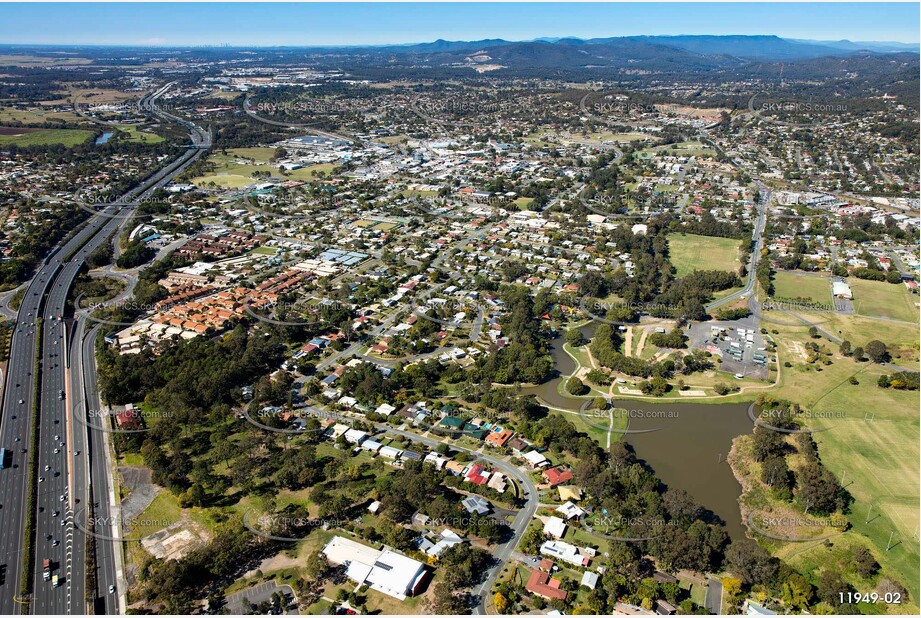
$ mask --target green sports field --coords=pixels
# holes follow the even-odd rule
[[[917,304],[921,297],[910,293],[903,284],[893,284],[885,282],[856,279],[852,277],[847,280],[853,294],[855,311],[860,315],[885,317],[904,321],[917,322],[919,314]]]
[[[831,289],[831,284],[827,277],[810,275],[793,272],[777,272],[774,277],[774,297],[781,298],[802,298],[826,305],[832,302]]]
[[[35,131],[26,132],[16,135],[6,135],[0,134],[0,146],[14,145],[23,147],[34,146],[43,146],[61,144],[67,147],[72,147],[87,141],[93,136],[93,132],[88,130],[66,129],[42,129]]]
[[[741,240],[735,239],[676,233],[668,235],[670,260],[676,269],[678,277],[682,277],[695,270],[722,270],[734,272],[739,268],[738,253]]]

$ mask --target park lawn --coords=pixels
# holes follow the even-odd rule
[[[819,418],[810,419],[810,428],[822,429],[814,434],[823,463],[838,476],[855,499],[848,517],[855,533],[860,533],[873,543],[878,561],[893,577],[908,587],[914,600],[919,598],[919,552],[917,532],[919,528],[919,495],[921,444],[919,439],[918,392],[879,388],[876,383],[879,375],[892,371],[868,362],[858,363],[837,353],[837,346],[825,340],[815,340],[834,352],[831,365],[823,366],[821,371],[804,364],[803,346],[808,340],[807,327],[777,326],[781,334],[777,336],[779,361],[791,361],[794,367],[782,368],[777,396],[802,404]],[[849,329],[838,336],[853,337],[854,345],[861,345],[875,336],[888,343],[894,341],[913,341],[912,345],[917,347],[916,330],[911,326],[836,315],[831,323],[822,325],[827,330]],[[867,323],[901,331],[902,338],[890,339],[873,332]],[[892,532],[900,544],[886,553],[885,549]],[[848,380],[852,375],[858,380],[858,385],[851,385]],[[875,517],[865,523],[870,508]]]
[[[682,277],[696,270],[722,270],[736,272],[739,266],[738,255],[741,240],[736,239],[724,238],[677,233],[668,235],[670,260],[677,270],[677,277]]]
[[[888,347],[894,364],[918,370],[919,352],[918,329],[916,325],[870,318],[856,315],[830,314],[826,313],[818,316],[818,325],[821,329],[833,334],[840,338],[849,340],[853,346],[865,346],[870,341],[876,339],[884,342]],[[809,314],[803,314],[808,318]]]
[[[129,134],[121,140],[125,142],[154,144],[164,142],[163,137],[154,133],[143,131],[138,127],[125,125],[116,128],[120,132]]]
[[[258,182],[251,177],[224,173],[226,174],[204,176],[193,178],[190,182],[200,187],[206,186],[213,182],[216,185],[225,188],[242,188]]]
[[[275,156],[275,149],[266,147],[248,147],[246,148],[236,148],[228,149],[227,152],[231,159],[252,159],[258,162],[267,162]],[[215,155],[215,158],[224,155]]]
[[[250,254],[261,255],[275,255],[278,251],[277,247],[259,246],[250,251]]]
[[[856,279],[852,277],[848,279],[848,283],[853,293],[855,310],[859,315],[884,317],[917,323],[919,314],[917,304],[919,296],[910,293],[904,285],[885,282]]]
[[[800,298],[805,298],[824,305],[828,305],[832,302],[831,285],[827,277],[810,275],[801,273],[784,271],[776,273],[774,277],[774,297],[791,299]]]
[[[19,135],[0,135],[0,146],[6,146],[13,145],[25,147],[30,146],[42,146],[62,144],[66,147],[72,147],[86,142],[94,136],[93,131],[76,129],[42,129],[37,131],[33,131]]]
[[[603,141],[615,141],[621,143],[628,143],[634,141],[640,140],[642,141],[650,139],[650,135],[637,132],[628,132],[626,133],[603,133],[595,135],[596,138]]]
[[[432,197],[438,195],[438,191],[434,190],[420,190],[416,189],[410,190],[408,189],[401,192],[400,196],[404,198],[415,197]]]
[[[646,149],[640,152],[647,158],[652,155],[665,154],[669,154],[677,156],[706,156],[715,157],[716,153],[714,150],[697,141],[690,141],[658,146]]]
[[[118,458],[119,466],[127,466],[129,467],[144,466],[144,460],[142,454],[128,451],[123,451]]]
[[[529,209],[529,207],[534,200],[533,198],[524,197],[520,197],[515,199],[513,203],[517,206],[518,209],[523,211]]]
[[[323,175],[328,176],[331,174],[336,165],[332,163],[326,163],[309,166],[299,169],[288,171],[285,176],[287,178],[305,181],[314,179],[322,173]]]

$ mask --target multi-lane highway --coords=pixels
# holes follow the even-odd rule
[[[155,101],[173,85],[169,84],[140,100],[139,107],[168,121],[179,122],[189,129],[192,147],[92,217],[78,233],[49,254],[31,282],[18,313],[12,337],[9,367],[3,395],[3,413],[0,419],[0,446],[11,452],[0,475],[0,563],[4,577],[0,589],[0,612],[7,615],[24,613],[53,614],[85,613],[84,600],[86,538],[73,527],[73,513],[85,513],[88,482],[84,438],[75,434],[83,429],[72,419],[72,410],[86,415],[86,407],[76,407],[70,384],[67,348],[71,325],[64,319],[65,303],[72,285],[87,256],[109,238],[133,212],[138,202],[148,197],[195,161],[211,144],[210,133],[182,119],[158,110]],[[30,489],[35,496],[33,555],[24,556]],[[32,571],[31,600],[18,597],[28,570]],[[52,560],[52,573],[58,577],[58,586],[44,580],[42,561]],[[36,457],[37,483],[30,488],[30,456]],[[38,435],[32,433],[33,409],[38,404]],[[40,351],[37,339],[38,317],[42,317]],[[40,363],[40,385],[35,362]],[[93,467],[104,464],[91,460]],[[37,451],[32,453],[34,439]]]

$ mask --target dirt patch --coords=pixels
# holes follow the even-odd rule
[[[208,541],[208,535],[205,529],[187,517],[183,517],[181,520],[166,528],[150,535],[141,540],[141,546],[156,558],[163,560],[177,560],[187,555],[193,550],[203,546]]]
[[[0,127],[0,135],[5,136],[18,136],[42,130],[43,129],[37,128],[15,127]]]
[[[271,573],[278,570],[302,566],[303,561],[297,558],[292,558],[282,552],[274,556],[266,559],[261,562],[258,567],[244,574],[244,577],[256,577],[257,570],[263,573]]]
[[[130,491],[129,495],[120,503],[123,521],[131,521],[143,513],[152,502],[159,491],[158,487],[152,484],[150,469],[145,467],[119,467],[118,472],[120,476],[122,485]]]

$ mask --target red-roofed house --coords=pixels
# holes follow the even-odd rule
[[[492,431],[486,437],[486,442],[495,447],[503,447],[511,439],[514,434],[511,430],[506,429],[498,432]]]
[[[482,466],[476,464],[471,466],[465,477],[466,480],[477,485],[483,485],[487,483],[489,475],[484,473],[486,469]]]
[[[535,569],[531,574],[524,588],[529,592],[548,600],[558,599],[563,601],[567,596],[567,592],[560,589],[561,582],[553,578],[548,574]]]
[[[573,476],[571,472],[567,470],[561,470],[557,468],[552,468],[544,471],[542,474],[544,478],[552,487],[563,483],[572,480]]]

